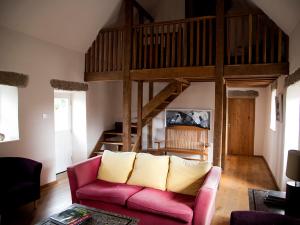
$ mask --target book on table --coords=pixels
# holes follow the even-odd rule
[[[50,220],[56,224],[61,225],[77,225],[81,224],[91,218],[92,216],[91,214],[87,209],[79,207],[73,207],[56,214],[50,217]]]

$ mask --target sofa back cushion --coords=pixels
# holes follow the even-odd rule
[[[203,183],[206,175],[208,173],[212,166],[210,162],[204,162],[192,160],[186,160],[176,156],[170,156],[170,166],[168,175],[167,180],[167,190],[178,193],[190,195],[194,195],[195,196]]]
[[[144,153],[137,153],[136,158],[131,176],[127,182],[127,184],[148,187],[157,189],[162,190],[166,190],[166,182],[169,166],[169,156],[155,156],[150,154]]]
[[[106,181],[118,183],[126,183],[127,180],[132,170],[136,154],[135,152],[114,152],[106,150],[105,150],[102,157],[101,162],[99,169],[97,178]]]

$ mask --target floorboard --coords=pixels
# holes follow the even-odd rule
[[[217,195],[216,210],[212,225],[228,225],[231,211],[238,210],[248,210],[248,196],[247,194],[248,188],[269,189],[277,189],[272,179],[272,177],[264,161],[261,157],[228,156],[226,160],[226,165],[223,173],[220,187]],[[49,187],[45,188],[41,191],[41,198],[38,202],[38,207],[35,211],[33,203],[28,204],[10,213],[3,216],[1,225],[29,225],[37,223],[38,221],[62,210],[71,205],[71,199],[68,181],[65,173],[58,176],[57,183]]]

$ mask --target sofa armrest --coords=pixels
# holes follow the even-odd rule
[[[195,201],[194,212],[194,216],[193,225],[210,225],[213,216],[215,211],[215,203],[216,195],[218,188],[221,176],[221,167],[217,167],[213,166],[207,175],[205,180],[202,186],[199,191]]]
[[[67,168],[67,173],[68,175],[70,188],[71,192],[72,200],[73,203],[79,203],[78,198],[77,200],[76,193],[77,189],[96,180],[98,172],[99,167],[101,163],[101,156],[97,156],[80,163],[79,163]]]

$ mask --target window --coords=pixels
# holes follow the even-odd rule
[[[55,132],[64,131],[70,131],[71,129],[71,105],[70,98],[68,97],[57,97],[54,99],[54,103],[55,121]]]
[[[271,100],[271,108],[270,123],[270,129],[274,131],[276,131],[276,89],[274,89],[273,91],[272,89]]]
[[[18,140],[19,140],[19,133],[18,112],[18,88],[13,86],[1,85],[0,86],[0,133],[4,135],[4,139],[1,141],[4,142]]]

